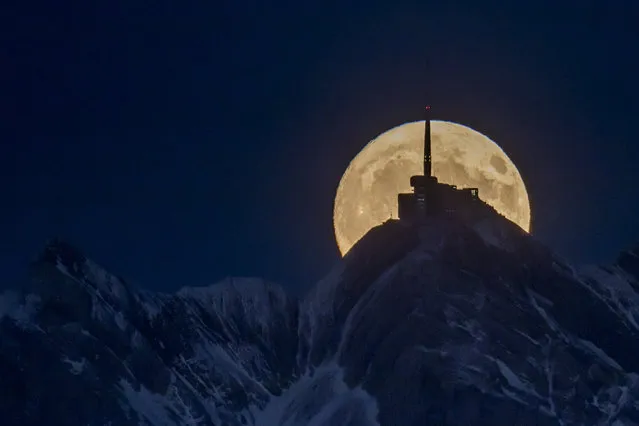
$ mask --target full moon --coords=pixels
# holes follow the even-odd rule
[[[340,181],[334,204],[334,231],[340,252],[344,255],[370,229],[392,218],[398,218],[397,193],[413,192],[409,182],[410,176],[423,173],[423,150],[424,120],[404,124],[385,132],[369,142],[351,162]],[[431,120],[431,126],[433,173],[441,182],[461,187],[478,187],[479,197],[508,219],[526,231],[530,231],[530,207],[528,195],[522,178],[516,167],[500,147],[486,136],[468,127],[452,122]]]

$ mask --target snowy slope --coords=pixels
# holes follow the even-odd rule
[[[3,425],[67,425],[140,424],[167,425],[254,424],[254,417],[273,395],[281,393],[295,378],[297,302],[288,298],[278,286],[256,279],[233,279],[205,288],[182,290],[174,295],[137,292],[120,279],[109,274],[72,247],[55,241],[46,248],[41,258],[33,266],[32,286],[25,295],[7,294],[2,297],[0,325],[0,378],[0,411]]]
[[[639,425],[639,250],[628,250],[610,267],[574,268],[502,217],[488,215],[472,220],[435,219],[417,229],[393,220],[372,230],[300,302],[289,297],[277,285],[253,278],[230,278],[209,287],[183,289],[172,295],[136,290],[63,242],[53,241],[33,265],[30,287],[0,296],[0,417],[3,425],[250,425],[255,426],[500,425]]]
[[[302,303],[300,326],[302,368],[311,368],[335,361],[343,368],[345,382],[352,387],[359,386],[377,401],[379,423],[385,425],[639,425],[639,331],[634,320],[639,300],[628,271],[616,266],[611,272],[587,275],[576,271],[529,236],[497,217],[493,222],[458,223],[448,220],[433,220],[417,232],[398,223],[389,223],[368,234],[329,275]]]

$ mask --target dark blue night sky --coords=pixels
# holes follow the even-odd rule
[[[18,283],[27,263],[50,236],[60,236],[79,246],[99,263],[145,288],[170,291],[186,285],[204,285],[229,275],[256,275],[280,282],[292,291],[304,291],[339,258],[332,230],[332,202],[339,179],[353,156],[374,136],[401,123],[419,119],[424,103],[433,104],[435,118],[467,124],[496,140],[520,169],[533,203],[533,224],[535,236],[576,262],[608,262],[622,249],[639,241],[639,145],[637,141],[639,97],[639,3],[633,0],[603,1],[454,1],[409,3],[400,1],[328,2],[179,2],[175,1],[15,2],[0,12],[1,58],[0,129],[0,250],[3,287]]]

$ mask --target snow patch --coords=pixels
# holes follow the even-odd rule
[[[540,397],[529,382],[521,378],[512,371],[504,362],[499,359],[491,357],[487,357],[495,362],[501,374],[506,380],[510,387],[526,394],[532,395],[536,397],[541,398]]]
[[[84,370],[86,366],[86,361],[88,361],[84,358],[83,358],[79,361],[74,361],[67,357],[66,357],[61,361],[68,363],[70,366],[70,370],[73,375],[77,375],[81,374]]]
[[[58,258],[56,261],[56,268],[65,275],[70,276],[72,275],[69,272],[67,266],[62,263],[61,259]]]
[[[117,312],[114,317],[115,322],[122,331],[125,331],[127,326],[127,321],[126,321],[122,312]]]
[[[505,232],[498,225],[494,220],[482,220],[475,224],[473,228],[482,239],[489,245],[505,250],[510,251],[506,244]]]
[[[173,421],[170,419],[175,418],[176,414],[171,408],[170,403],[167,398],[151,392],[141,384],[140,390],[135,390],[129,382],[122,378],[119,382],[119,387],[127,403],[137,414],[141,424],[144,424],[143,419],[147,420],[152,426],[176,426],[186,424],[181,422]]]
[[[230,354],[218,345],[210,343],[203,336],[200,340],[206,343],[196,344],[193,349],[194,354],[191,360],[198,363],[205,365],[207,369],[218,370],[218,373],[244,384],[250,383],[254,389],[258,389],[266,395],[270,394],[260,382],[253,378],[253,377],[238,360],[233,358]]]
[[[620,371],[623,371],[623,368],[613,359],[609,356],[600,348],[591,342],[583,339],[578,339],[577,342],[588,351],[593,353],[608,364],[611,367]]]
[[[521,336],[527,339],[527,340],[535,345],[539,346],[540,344],[540,342],[534,339],[527,334],[515,328],[515,329],[512,330],[514,331]]]
[[[22,301],[20,295],[13,291],[7,291],[4,293],[0,294],[0,319],[6,316],[12,319],[17,323],[23,325],[32,325],[31,320],[37,309],[37,307],[40,301],[40,297],[34,294],[29,294]]]
[[[379,425],[376,419],[378,411],[376,400],[360,387],[350,389],[344,382],[342,369],[335,364],[321,366],[311,374],[307,373],[280,396],[271,398],[268,405],[262,410],[255,412],[256,421],[255,426],[297,426],[301,425],[312,426],[345,426],[349,425],[368,426]]]
[[[119,383],[119,387],[130,406],[137,412],[139,416],[145,418],[154,425],[174,426],[173,422],[169,421],[169,413],[167,409],[165,401],[158,395],[152,393],[142,385],[137,392],[128,381],[121,379]]]
[[[626,319],[635,329],[639,330],[639,295],[625,277],[625,274],[617,268],[612,269],[613,273],[607,271],[600,267],[594,266],[585,266],[579,271],[582,278],[581,283],[609,306],[612,310],[616,312]],[[593,284],[598,287],[593,289]]]
[[[144,308],[147,313],[150,320],[152,320],[159,315],[162,311],[161,307],[156,304],[151,303],[147,302],[143,302],[143,304]]]
[[[281,287],[258,278],[236,278],[230,277],[214,285],[203,287],[185,287],[179,290],[177,295],[186,299],[194,301],[206,309],[222,317],[228,317],[241,314],[252,326],[260,328],[264,334],[268,332],[272,321],[274,309],[280,311],[288,302],[288,297]]]
[[[126,289],[123,283],[116,277],[109,273],[99,265],[87,258],[84,263],[83,270],[88,280],[92,282],[100,292],[105,293],[121,302],[123,306],[128,305],[129,297]]]

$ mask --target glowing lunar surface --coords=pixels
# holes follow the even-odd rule
[[[397,194],[412,192],[409,181],[411,175],[423,174],[423,145],[424,121],[405,123],[382,134],[367,144],[364,148],[350,163],[339,184],[334,205],[334,229],[339,249],[343,255],[370,229],[392,218],[398,218]],[[530,208],[528,195],[521,175],[514,164],[497,144],[482,134],[468,127],[455,123],[443,121],[431,121],[433,174],[442,182],[460,187],[479,187],[479,197],[493,207],[500,213],[526,231],[530,231]]]

